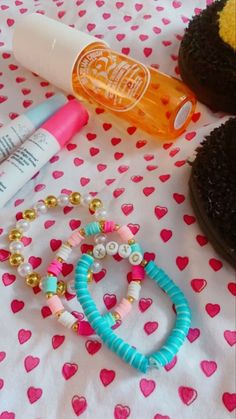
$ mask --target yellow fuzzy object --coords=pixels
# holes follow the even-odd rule
[[[236,50],[236,0],[228,0],[225,5],[221,12],[219,14],[219,34],[222,40],[230,46],[235,50]]]

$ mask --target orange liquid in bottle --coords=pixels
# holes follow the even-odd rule
[[[86,47],[82,52],[78,58],[73,69],[72,82],[74,93],[79,99],[86,99],[90,102],[94,102],[107,108],[115,115],[125,120],[130,124],[138,127],[149,134],[164,139],[168,138],[172,139],[177,137],[184,132],[190,120],[195,108],[196,101],[192,92],[180,81],[174,78],[168,76],[150,67],[148,69],[140,63],[130,58],[116,52],[110,49],[104,44],[99,42],[95,42]]]

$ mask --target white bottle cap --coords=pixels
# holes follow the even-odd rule
[[[70,27],[64,24],[44,16],[38,13],[33,13],[20,18],[15,27],[13,38],[13,50],[16,60],[31,71],[39,75],[58,87],[67,92],[73,93],[72,84],[72,72],[77,58],[85,47],[92,43],[101,41],[87,34]],[[103,44],[107,45],[106,43],[102,41]]]

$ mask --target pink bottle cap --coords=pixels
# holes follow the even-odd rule
[[[63,106],[50,118],[44,123],[41,127],[53,135],[56,139],[62,148],[73,136],[81,130],[83,126],[87,123],[88,119],[88,112],[78,100],[74,99],[68,102]]]

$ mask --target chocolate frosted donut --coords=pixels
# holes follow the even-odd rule
[[[197,154],[192,166],[191,176],[189,183],[192,205],[202,229],[217,251],[236,269],[236,118],[231,118],[226,123],[215,129],[210,133],[196,150]]]
[[[222,111],[236,115],[236,0],[220,0],[213,3],[191,20],[181,43],[179,53],[179,63],[180,73],[183,80],[195,93],[198,99],[215,111]]]

